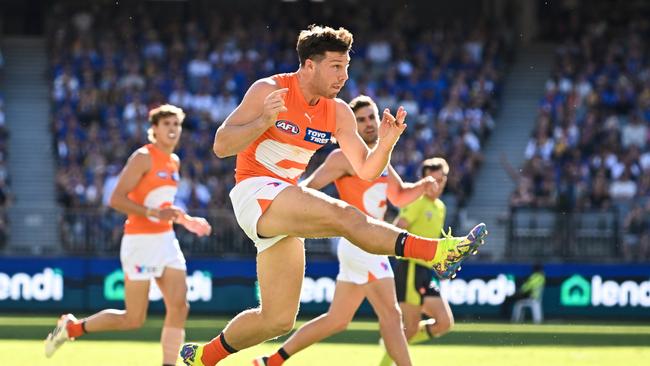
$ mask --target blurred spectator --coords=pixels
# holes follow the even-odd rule
[[[511,194],[510,201],[510,207],[514,208],[521,207],[529,207],[534,206],[535,200],[535,196],[532,187],[532,181],[527,177],[522,177],[519,181],[517,185],[517,189]]]
[[[650,246],[650,201],[649,201],[645,208],[640,204],[635,204],[626,217],[624,223],[624,232],[622,249],[625,260],[631,262],[631,261],[644,262],[648,257]]]
[[[609,193],[612,199],[622,201],[629,201],[636,195],[637,189],[637,184],[632,178],[629,168],[626,168],[621,176],[613,181],[610,186]]]
[[[110,199],[117,184],[119,176],[120,171],[117,166],[113,165],[109,165],[106,170],[107,175],[104,181],[102,193],[102,205],[109,208]]]

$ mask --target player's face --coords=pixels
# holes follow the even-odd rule
[[[366,106],[356,110],[355,115],[357,123],[357,129],[359,134],[366,143],[366,144],[371,145],[375,144],[378,138],[378,134],[379,120],[378,113],[377,109],[373,106]]]
[[[180,136],[182,132],[182,125],[177,116],[172,115],[160,118],[157,125],[153,125],[153,130],[157,141],[165,145],[170,146],[174,146],[178,143]]]
[[[348,52],[341,53],[337,52],[331,52],[327,51],[324,58],[320,61],[314,63],[315,70],[314,83],[317,87],[319,94],[327,98],[335,98],[343,87],[348,78],[348,70],[350,59]]]

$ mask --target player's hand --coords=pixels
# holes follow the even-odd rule
[[[158,218],[161,221],[173,221],[178,217],[179,213],[175,208],[169,207],[165,207],[167,208],[163,208],[155,210],[155,212],[154,217]]]
[[[262,116],[263,120],[270,125],[274,123],[277,119],[278,114],[282,112],[286,112],[288,110],[285,105],[284,100],[289,88],[282,88],[272,92],[265,98],[264,103]]]
[[[210,235],[212,229],[210,224],[207,221],[207,220],[201,217],[188,217],[184,220],[183,225],[187,230],[195,234],[200,237]]]
[[[395,116],[393,116],[388,108],[384,110],[382,119],[380,124],[379,137],[379,142],[388,146],[393,147],[403,132],[406,128],[405,120],[407,113],[405,109],[400,105]]]
[[[425,176],[422,180],[424,187],[424,191],[427,195],[431,195],[432,196],[436,195],[440,188],[439,184],[436,179],[430,176]]]

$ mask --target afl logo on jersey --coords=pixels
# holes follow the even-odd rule
[[[295,135],[299,133],[300,129],[297,125],[290,121],[286,120],[279,120],[275,122],[276,128],[277,128],[281,130],[283,132],[288,134]]]
[[[168,179],[168,178],[176,182],[178,182],[180,180],[180,176],[178,172],[170,172],[162,170],[160,171],[159,171],[155,174],[161,179]]]

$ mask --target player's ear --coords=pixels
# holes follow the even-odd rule
[[[307,58],[305,61],[305,69],[312,71],[314,70],[316,66],[315,62],[311,58]]]

